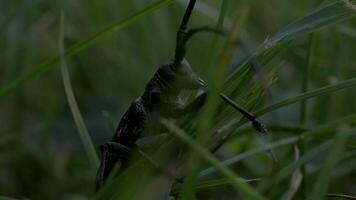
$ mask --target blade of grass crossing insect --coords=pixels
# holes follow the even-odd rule
[[[218,105],[218,95],[217,95],[221,88],[227,67],[232,58],[236,43],[238,39],[241,28],[247,16],[247,10],[243,10],[239,16],[236,19],[231,32],[226,43],[223,51],[217,65],[219,67],[213,73],[209,74],[209,80],[212,84],[210,94],[206,103],[204,107],[199,125],[197,132],[197,142],[201,143],[206,140],[209,135],[211,127],[213,123],[214,113]],[[192,198],[194,196],[193,191],[196,184],[196,180],[200,163],[199,157],[195,158],[196,155],[193,152],[192,156],[195,162],[192,165],[189,171],[187,176],[187,180],[184,184],[182,191],[184,195],[183,198],[188,199]]]
[[[167,120],[163,119],[162,118],[161,123],[165,126],[181,140],[185,143],[200,156],[208,162],[217,168],[220,173],[226,178],[228,179],[233,187],[248,199],[257,199],[255,200],[266,199],[263,197],[259,194],[250,186],[246,183],[242,181],[239,178],[235,173],[221,163],[210,153],[198,143],[196,142],[191,138],[182,130],[174,124]]]
[[[319,200],[324,199],[325,195],[326,195],[328,190],[329,184],[331,178],[331,174],[338,162],[340,157],[342,154],[345,142],[346,137],[346,133],[342,130],[336,134],[335,139],[335,144],[334,144],[332,149],[326,159],[318,176],[317,180],[314,184],[313,190],[311,194],[311,199],[315,200]]]
[[[125,27],[142,18],[150,14],[164,6],[166,6],[173,2],[173,0],[161,0],[157,2],[128,17],[118,21],[109,26],[108,27],[81,41],[69,48],[64,52],[64,57],[67,58],[71,57],[77,54],[93,45],[108,35],[120,30]],[[4,86],[0,87],[0,97],[4,96],[8,94],[27,82],[41,75],[42,75],[53,67],[55,63],[59,62],[59,55],[49,59],[45,62],[41,64],[28,73],[12,81]]]
[[[99,164],[99,160],[94,147],[90,138],[90,136],[86,127],[78,106],[73,92],[69,74],[65,60],[64,53],[64,14],[62,11],[60,22],[60,28],[59,45],[60,65],[65,92],[69,106],[73,116],[76,125],[81,139],[85,150],[90,161],[93,167],[97,168]]]

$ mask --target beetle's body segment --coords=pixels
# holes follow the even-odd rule
[[[159,68],[152,78],[148,83],[142,96],[135,100],[123,116],[115,133],[111,141],[101,146],[102,156],[101,165],[98,171],[97,178],[97,187],[100,187],[105,182],[116,163],[119,161],[125,166],[131,149],[135,147],[135,143],[143,134],[149,134],[150,131],[154,130],[160,125],[158,121],[158,117],[171,118],[177,118],[200,107],[204,103],[205,95],[198,98],[191,104],[188,106],[184,106],[179,97],[179,93],[184,89],[195,89],[204,86],[204,81],[195,74],[186,60],[183,60],[179,69],[175,68],[173,63],[166,64]]]

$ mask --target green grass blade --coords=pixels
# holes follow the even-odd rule
[[[85,150],[90,161],[96,169],[99,165],[99,161],[95,149],[93,145],[81,114],[73,92],[69,74],[67,66],[65,61],[64,50],[64,15],[62,12],[61,17],[61,21],[59,41],[59,46],[60,64],[62,76],[65,92],[69,106],[73,116],[76,125],[81,139]]]
[[[355,86],[356,86],[356,78],[352,78],[344,81],[341,81],[338,83],[330,85],[303,93],[300,94],[296,96],[288,98],[279,102],[262,109],[257,111],[255,114],[257,115],[255,116],[261,116],[270,112],[286,106],[297,102],[316,97],[324,95],[343,89],[349,88]]]
[[[325,162],[318,176],[316,183],[314,183],[314,187],[312,192],[311,195],[311,199],[315,200],[319,200],[324,199],[324,198],[328,191],[329,183],[331,178],[331,174],[333,170],[338,162],[340,157],[342,154],[346,138],[346,134],[344,131],[340,131],[336,134],[335,139],[335,143]]]
[[[204,190],[209,189],[216,188],[228,185],[230,184],[230,181],[228,179],[224,178],[220,179],[216,179],[207,181],[200,182],[196,185],[195,186],[195,190]],[[260,178],[252,179],[246,179],[240,178],[240,180],[247,183],[252,182],[262,181],[261,180]],[[177,194],[180,187],[176,187],[171,193],[173,195]]]
[[[64,56],[67,58],[71,57],[86,49],[105,37],[117,31],[150,14],[162,7],[168,5],[174,1],[172,0],[161,0],[157,2],[126,18],[120,20],[114,23],[101,31],[98,32],[88,38],[81,41],[69,48],[65,51]],[[13,91],[20,86],[33,79],[38,76],[42,75],[54,66],[59,60],[59,56],[55,56],[32,70],[28,73],[12,81],[4,86],[0,87],[0,97],[4,96]]]
[[[266,199],[260,195],[260,194],[247,184],[239,179],[239,178],[235,173],[218,161],[215,157],[199,144],[193,140],[182,130],[174,124],[167,120],[162,119],[161,122],[164,125],[171,131],[180,139],[185,143],[193,150],[197,152],[200,156],[217,168],[217,169],[225,178],[229,180],[232,186],[238,191],[239,191],[249,199],[255,199],[257,200],[262,199]]]
[[[275,177],[273,181],[276,185],[278,183],[292,174],[295,170],[311,160],[312,159],[326,151],[333,143],[330,141],[328,141],[314,148],[308,150],[297,162],[294,162],[288,166],[281,170],[280,170],[278,174],[273,177]]]
[[[313,33],[309,35],[308,44],[309,42],[309,44],[307,52],[307,57],[305,66],[303,70],[303,79],[301,87],[301,92],[303,93],[307,92],[309,87],[311,78],[312,66],[314,60],[315,38],[315,34]],[[300,186],[306,198],[308,196],[309,192],[308,182],[309,182],[306,171],[306,166],[304,165],[299,169],[296,169],[296,173],[299,170],[300,170],[303,175],[302,181],[301,184],[298,184],[298,187],[292,187],[293,184],[291,184],[290,191],[293,191],[293,197]],[[308,104],[307,100],[304,100],[300,102],[300,106],[299,121],[300,125],[303,126],[307,123],[307,116]],[[308,142],[306,141],[301,141],[298,145],[297,143],[297,147],[301,152],[301,157],[307,150],[307,146]],[[291,176],[291,181],[293,181],[295,177]]]
[[[223,186],[230,184],[230,181],[226,179],[219,179],[215,180],[211,180],[199,183],[196,187],[197,190],[202,190],[206,189],[215,188]],[[246,179],[240,178],[240,180],[247,183],[252,182],[260,181],[261,179],[258,178],[254,179]]]
[[[293,144],[300,140],[300,138],[296,136],[292,137],[284,139],[268,144],[261,146],[253,150],[249,151],[243,153],[226,160],[222,162],[223,165],[228,166],[235,164],[247,158],[257,154],[260,153],[268,151],[271,149],[276,149],[274,148],[282,147],[288,145]],[[218,170],[214,167],[210,167],[200,172],[200,177],[203,177],[209,175],[216,172]]]

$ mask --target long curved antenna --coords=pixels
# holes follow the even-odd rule
[[[213,32],[220,35],[226,35],[226,32],[223,30],[207,26],[201,26],[203,27],[194,28],[184,32],[184,36],[183,33],[180,37],[179,42],[177,39],[177,44],[175,53],[174,66],[177,67],[178,67],[184,58],[186,52],[185,47],[185,46],[191,37],[198,33],[203,32]]]
[[[219,29],[214,28],[206,26],[196,28],[188,30],[187,29],[187,25],[194,8],[196,1],[197,0],[190,0],[189,4],[186,10],[177,35],[176,42],[176,47],[175,51],[174,64],[173,66],[176,70],[180,65],[181,63],[184,58],[186,52],[185,47],[186,44],[193,35],[200,32],[206,32],[206,31],[210,32],[214,32],[225,36],[225,32]]]

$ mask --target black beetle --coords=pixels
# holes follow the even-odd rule
[[[153,126],[157,125],[159,117],[170,118],[178,118],[199,109],[204,103],[207,95],[207,93],[202,94],[189,104],[187,105],[182,104],[179,95],[181,91],[185,89],[189,90],[198,89],[204,86],[204,81],[194,73],[188,61],[184,58],[185,54],[185,46],[189,39],[195,34],[202,31],[210,31],[223,34],[223,31],[208,27],[203,27],[187,30],[187,24],[194,8],[196,0],[190,0],[189,4],[187,8],[179,29],[177,36],[175,56],[173,61],[160,67],[146,86],[144,93],[139,98],[134,101],[123,116],[111,141],[101,145],[101,159],[100,166],[97,173],[96,184],[98,190],[105,182],[115,165],[120,161],[121,165],[126,166],[131,150],[135,146],[135,142],[141,137],[142,133],[151,131]],[[251,121],[256,129],[261,132],[265,132],[264,126],[250,113],[235,104],[225,96],[221,94],[222,99],[235,108]]]

